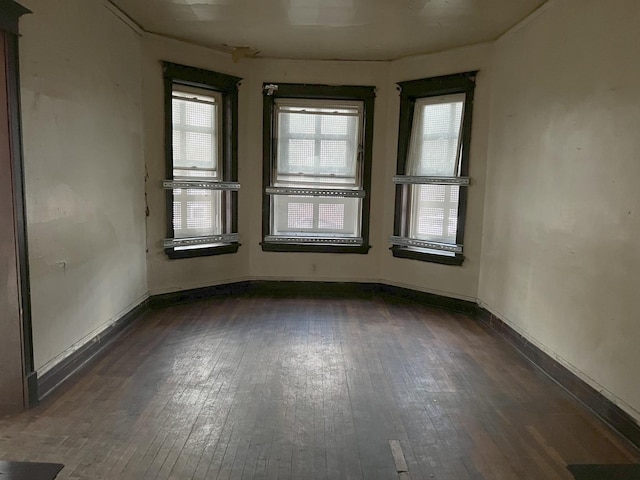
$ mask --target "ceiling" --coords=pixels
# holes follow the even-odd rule
[[[146,31],[176,38],[215,49],[232,52],[236,47],[249,47],[236,50],[237,57],[259,51],[258,56],[277,58],[358,60],[389,60],[419,54],[430,53],[493,40],[533,12],[548,0],[110,0]]]

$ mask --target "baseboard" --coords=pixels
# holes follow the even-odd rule
[[[476,303],[471,301],[425,292],[413,290],[409,288],[400,287],[386,284],[379,284],[381,292],[391,296],[407,299],[427,305],[458,312],[473,316],[475,315],[478,307]]]
[[[151,295],[149,299],[149,304],[152,309],[162,308],[174,305],[196,301],[217,296],[224,295],[238,294],[245,293],[250,287],[251,282],[247,281],[236,282],[197,288],[162,294]]]
[[[48,370],[41,376],[37,378],[37,397],[38,401],[42,400],[60,386],[73,375],[84,367],[111,342],[117,338],[122,332],[147,311],[149,310],[149,300],[145,299],[128,312],[67,357]]]
[[[381,283],[365,282],[288,281],[266,280],[252,280],[185,290],[177,292],[155,295],[150,296],[150,304],[152,308],[160,308],[222,295],[249,293],[253,295],[282,296],[344,297],[355,296],[369,296],[379,294],[383,294],[417,302],[428,305],[474,315],[478,306],[473,302]]]
[[[587,383],[524,337],[503,321],[484,308],[477,307],[476,318],[505,339],[534,364],[549,376],[573,396],[632,443],[636,448],[640,449],[640,426],[635,419]]]

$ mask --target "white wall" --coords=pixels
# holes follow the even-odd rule
[[[448,53],[394,62],[345,62],[261,59],[244,59],[235,65],[225,54],[149,34],[145,38],[144,93],[146,140],[146,159],[149,176],[147,192],[151,215],[148,222],[148,277],[150,292],[154,294],[248,279],[386,282],[463,298],[477,298],[487,132],[490,46],[479,46]],[[264,82],[310,83],[342,85],[370,85],[376,87],[374,123],[370,235],[371,249],[367,255],[265,252],[261,251],[262,175],[262,86]],[[468,259],[463,267],[445,266],[391,258],[388,242],[393,228],[394,188],[390,178],[395,174],[399,105],[395,82],[465,71],[481,69],[475,111],[471,167],[474,183],[468,211]],[[165,173],[161,59],[235,75],[242,77],[239,99],[239,180],[242,186],[239,197],[239,231],[242,245],[237,254],[190,259],[168,260],[162,248],[162,240],[165,235],[165,196],[160,184]]]
[[[640,89],[640,64],[637,60],[640,41],[640,3],[635,0],[557,0],[532,21],[500,39],[495,50],[488,179],[479,298],[484,305],[640,420],[640,384],[636,367],[640,364],[640,328],[637,298],[640,287],[640,190],[637,180],[640,176]]]
[[[110,324],[146,297],[143,137],[141,106],[140,37],[107,10],[101,0],[29,0],[22,3],[34,12],[21,20],[21,78],[28,224],[35,366],[40,374],[72,349]]]

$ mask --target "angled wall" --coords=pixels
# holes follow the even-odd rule
[[[79,345],[99,332],[146,297],[143,136],[141,97],[141,37],[97,0],[29,0],[22,3],[34,13],[24,17],[21,23],[21,73],[25,174],[30,263],[35,365],[40,375]]]
[[[498,41],[495,48],[489,153],[489,163],[479,295],[481,304],[640,420],[640,386],[636,367],[640,362],[640,329],[637,299],[640,288],[640,191],[638,187],[640,139],[640,65],[637,61],[640,38],[640,4],[634,0],[558,0]]]

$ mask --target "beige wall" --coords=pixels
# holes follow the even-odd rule
[[[640,41],[640,4],[635,0],[556,0],[536,18],[499,40],[495,50],[488,179],[479,296],[481,303],[640,420],[640,384],[636,370],[640,362],[640,324],[636,298],[640,289],[640,190],[638,186],[640,139],[640,64],[637,60]]]
[[[145,260],[144,173],[142,136],[140,50],[141,37],[115,17],[100,0],[29,0],[22,3],[34,12],[21,20],[21,75],[25,165],[35,366],[41,375],[47,368],[125,313],[147,296]]]
[[[476,298],[478,277],[486,144],[488,108],[488,73],[490,46],[480,46],[448,53],[395,62],[344,62],[256,59],[245,59],[235,65],[227,55],[152,35],[145,37],[144,92],[146,138],[146,159],[149,176],[147,192],[151,215],[148,222],[148,277],[150,292],[154,294],[247,279],[351,281],[383,281],[464,298]],[[264,82],[372,85],[376,87],[372,177],[370,237],[371,249],[367,255],[263,252],[259,244],[261,240],[262,184],[262,86]],[[478,69],[483,69],[479,82],[475,118],[472,170],[474,185],[470,203],[468,222],[469,258],[463,268],[392,259],[387,239],[392,234],[394,190],[391,179],[395,172],[398,111],[397,81]],[[161,59],[209,69],[242,77],[239,99],[239,178],[241,185],[239,200],[239,230],[242,246],[237,254],[191,259],[169,260],[163,252],[162,241],[165,235],[164,193],[160,186],[165,172],[163,123]]]
[[[241,82],[239,97],[239,178],[242,183],[249,172],[243,159],[248,158],[249,149],[247,135],[249,119],[246,113],[248,109],[246,91],[247,63],[233,64],[230,56],[207,49],[149,34],[144,38],[143,79],[144,84],[143,93],[145,137],[145,159],[148,176],[146,190],[150,215],[147,221],[147,257],[148,283],[151,294],[155,294],[231,282],[246,279],[249,273],[249,239],[245,233],[250,230],[248,205],[251,193],[247,185],[243,183],[239,194],[239,228],[242,246],[236,254],[169,260],[164,251],[162,242],[166,235],[165,192],[162,187],[166,169],[164,127],[164,87],[161,60],[217,71],[246,79]]]

